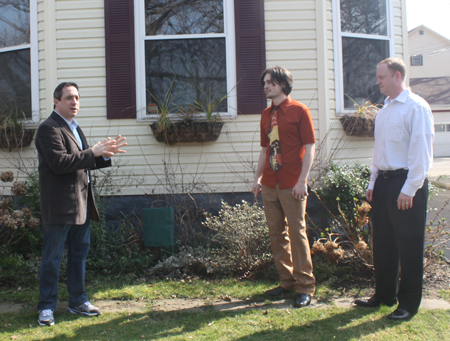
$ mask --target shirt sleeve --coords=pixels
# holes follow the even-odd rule
[[[373,161],[372,162],[371,160],[370,169],[371,173],[369,182],[367,190],[373,190],[375,182],[377,178],[379,173],[379,169],[378,168],[374,166]],[[373,156],[372,159],[373,160]]]
[[[302,145],[312,144],[316,142],[315,135],[315,133],[313,125],[312,117],[308,108],[306,107],[302,109],[301,120],[299,128],[299,135],[302,141]]]
[[[431,168],[433,156],[434,126],[433,118],[430,107],[425,104],[417,104],[409,117],[408,123],[410,132],[410,142],[408,152],[408,174],[407,179],[401,191],[403,193],[409,196],[413,197],[418,189],[422,187],[424,181],[427,176],[427,172]]]

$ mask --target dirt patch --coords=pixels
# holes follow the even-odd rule
[[[450,266],[447,262],[436,263],[435,261],[431,261],[431,264],[425,267],[424,271],[423,288],[423,297],[431,299],[442,298],[439,292],[443,289],[450,290]]]

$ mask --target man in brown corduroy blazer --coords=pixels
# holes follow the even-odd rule
[[[90,243],[90,219],[98,221],[99,217],[91,182],[90,170],[112,166],[110,157],[118,153],[125,153],[120,148],[126,145],[124,137],[118,136],[113,140],[108,138],[89,148],[87,141],[75,118],[79,109],[79,90],[77,84],[65,82],[58,85],[54,92],[54,112],[38,127],[35,142],[38,153],[40,200],[44,235],[39,287],[41,298],[37,307],[39,311],[38,324],[43,325],[54,325],[54,313],[57,304],[59,272],[64,246],[67,242],[68,253],[67,260],[67,288],[70,295],[69,302],[69,312],[89,316],[101,314],[100,310],[89,302],[84,286],[86,260]]]

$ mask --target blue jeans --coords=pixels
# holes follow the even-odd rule
[[[82,225],[44,225],[43,252],[40,271],[39,289],[41,298],[37,306],[38,310],[50,309],[54,311],[57,305],[58,291],[58,281],[62,255],[65,243],[67,243],[68,250],[67,265],[67,288],[70,296],[69,303],[70,306],[77,306],[89,300],[84,287],[86,260],[88,254],[90,243],[90,221],[88,212],[86,223]]]

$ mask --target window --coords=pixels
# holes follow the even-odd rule
[[[30,27],[36,28],[36,5],[35,1],[23,0],[0,2],[0,107],[0,111],[7,111],[14,107],[24,114],[25,118],[30,120],[32,119],[37,123],[39,120],[38,100],[37,57],[36,41],[37,35],[36,29],[30,29]]]
[[[367,100],[373,103],[383,103],[384,98],[376,84],[376,69],[378,62],[390,56],[390,52],[393,48],[393,43],[390,13],[393,13],[388,6],[392,2],[389,0],[342,0],[334,2],[333,13],[334,19],[335,64],[336,110],[340,113],[350,112],[354,106],[352,99],[360,104]]]
[[[450,132],[450,124],[435,124],[434,127],[435,127],[435,131],[436,133],[441,132]]]
[[[137,34],[136,45],[138,65],[145,65],[138,69],[146,71],[137,73],[137,101],[138,119],[150,118],[154,115],[146,110],[155,101],[154,97],[160,100],[164,98],[173,81],[172,93],[175,97],[175,103],[179,106],[185,106],[210,95],[219,98],[229,94],[228,99],[222,102],[219,110],[224,117],[234,117],[236,113],[236,81],[234,39],[234,16],[233,8],[226,8],[226,1],[220,0],[171,0],[148,0],[140,3],[146,7],[137,12],[144,14],[136,19],[136,30]]]
[[[105,0],[105,37],[106,59],[107,111],[109,119],[134,118],[143,121],[151,119],[155,114],[147,115],[147,107],[152,101],[151,93],[158,97],[163,96],[175,77],[173,94],[179,93],[177,104],[185,104],[202,92],[214,91],[217,95],[228,94],[228,98],[221,109],[221,116],[226,117],[234,117],[238,114],[260,114],[267,104],[259,79],[261,73],[265,68],[264,0]]]
[[[424,30],[419,30],[419,35],[424,35]]]
[[[411,66],[422,66],[423,64],[423,55],[413,55],[415,56],[411,56],[410,59]]]

